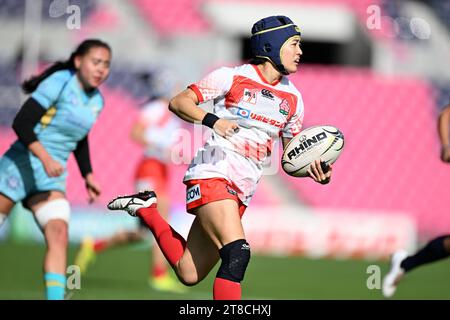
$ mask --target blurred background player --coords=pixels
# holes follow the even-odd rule
[[[150,90],[152,95],[149,101],[145,103],[131,131],[131,139],[144,148],[144,156],[137,166],[135,174],[135,182],[136,190],[154,190],[158,192],[159,208],[161,215],[168,220],[170,208],[169,184],[170,180],[168,166],[171,160],[171,148],[176,141],[176,133],[182,123],[168,109],[169,99],[176,91],[178,82],[175,76],[171,71],[161,68],[153,71],[150,75]],[[100,252],[114,247],[143,241],[149,238],[149,233],[144,223],[140,222],[139,227],[130,231],[121,230],[107,238],[93,240],[90,236],[84,239],[75,260],[75,264],[80,266],[80,270],[84,273]],[[185,287],[181,286],[179,282],[171,276],[171,270],[158,246],[152,246],[152,256],[148,282],[156,290],[182,293],[186,291]]]
[[[22,201],[25,207],[31,210],[44,235],[47,246],[43,268],[47,299],[60,300],[64,298],[66,283],[65,277],[68,236],[68,226],[70,218],[70,206],[65,196],[67,171],[66,166],[69,155],[73,151],[85,182],[90,202],[94,201],[100,193],[100,188],[93,176],[89,153],[88,134],[104,105],[104,101],[97,87],[108,78],[111,59],[111,49],[107,44],[99,40],[86,40],[81,43],[68,61],[56,63],[40,74],[23,83],[23,91],[31,96],[23,105],[14,120],[13,129],[19,138],[0,159],[0,208],[1,224],[16,203]]]
[[[408,256],[407,251],[403,250],[396,251],[391,258],[391,266],[389,271],[383,281],[383,295],[388,298],[393,296],[402,277],[415,268],[425,264],[441,260],[450,256],[450,233],[433,239],[425,245],[422,249],[412,256]],[[438,121],[438,128],[441,145],[441,160],[446,163],[450,163],[450,103],[441,112]]]
[[[253,58],[251,63],[232,68],[225,67],[217,69],[170,100],[170,110],[182,119],[191,123],[200,122],[213,130],[212,136],[198,151],[184,177],[186,188],[186,210],[195,216],[186,242],[158,213],[156,194],[152,191],[116,198],[107,205],[110,210],[123,210],[142,219],[153,233],[160,247],[181,281],[186,285],[192,286],[203,280],[221,258],[221,263],[212,287],[214,300],[232,300],[241,299],[241,285],[250,257],[250,244],[246,241],[241,218],[255,192],[262,175],[264,160],[270,155],[274,140],[281,136],[284,146],[301,131],[304,111],[302,96],[286,76],[297,72],[302,52],[300,45],[300,30],[287,16],[271,16],[258,21],[253,25],[251,38]],[[324,173],[318,160],[311,163],[310,177],[319,183],[326,184],[331,180],[331,169]],[[214,113],[208,113],[197,106],[200,102],[214,100]],[[243,108],[252,110],[261,116],[254,119],[242,113]],[[263,118],[273,119],[264,123]]]

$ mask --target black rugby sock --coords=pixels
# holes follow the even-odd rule
[[[421,265],[443,259],[450,256],[450,252],[445,249],[444,242],[446,238],[450,237],[450,235],[447,235],[436,238],[431,241],[422,249],[412,256],[407,257],[406,259],[401,262],[401,267],[407,272]]]

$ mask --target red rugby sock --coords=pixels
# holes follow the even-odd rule
[[[221,278],[216,277],[214,282],[213,289],[213,300],[241,300],[241,287],[240,283]]]
[[[139,217],[141,217],[152,232],[161,250],[168,261],[173,266],[176,264],[183,254],[186,246],[186,242],[184,238],[175,231],[160,215],[156,207],[151,207],[149,208],[142,208],[137,211]]]
[[[154,265],[152,271],[152,276],[155,278],[165,276],[167,273],[167,268],[164,266]]]
[[[98,253],[102,251],[106,248],[107,242],[106,240],[98,240],[96,241],[95,241],[93,249],[96,253]]]

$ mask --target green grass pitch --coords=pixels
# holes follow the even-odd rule
[[[382,299],[381,290],[367,288],[367,280],[370,275],[366,272],[369,265],[379,265],[383,276],[388,268],[388,262],[312,259],[289,257],[269,257],[253,255],[243,283],[243,299],[358,299]],[[141,300],[145,299],[172,300],[179,299],[208,300],[212,298],[212,285],[218,265],[200,284],[190,288],[187,294],[177,294],[163,293],[152,290],[147,283],[148,268],[150,256],[149,249],[142,246],[136,246],[118,248],[107,251],[98,256],[95,263],[81,279],[81,289],[70,291],[70,299],[134,299]],[[41,272],[44,247],[38,244],[19,244],[9,242],[0,244],[0,299],[44,299],[44,289]],[[404,279],[396,294],[395,299],[450,299],[450,258],[415,270]],[[69,264],[73,262],[77,248],[72,245],[69,249]]]

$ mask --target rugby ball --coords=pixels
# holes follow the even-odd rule
[[[307,128],[302,131],[291,140],[284,149],[281,161],[282,168],[287,174],[296,177],[305,177],[309,176],[307,171],[311,163],[312,162],[317,159],[321,159],[328,164],[332,164],[337,160],[343,149],[344,145],[344,137],[341,131],[334,126],[326,125],[320,125]]]

